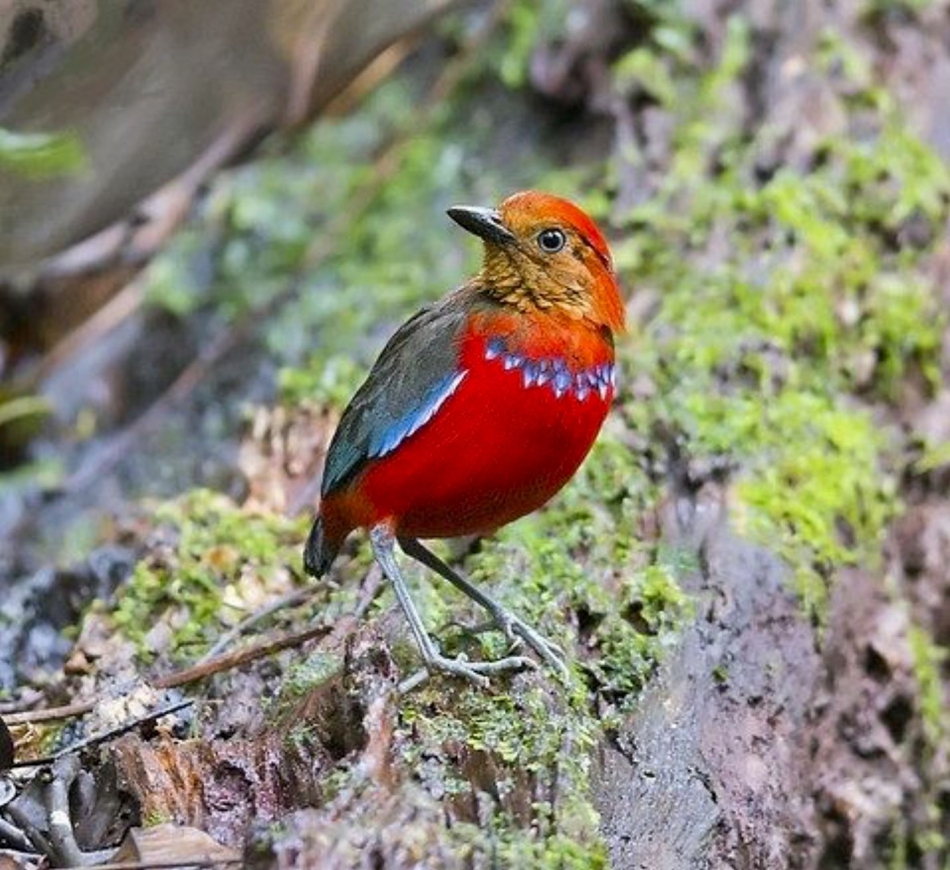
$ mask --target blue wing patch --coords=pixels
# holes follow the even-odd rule
[[[447,376],[437,383],[426,393],[418,406],[402,417],[390,423],[371,436],[368,447],[368,455],[377,458],[384,456],[396,449],[402,442],[417,431],[432,418],[443,404],[456,390],[467,375],[467,370],[462,370]]]
[[[423,309],[400,327],[383,348],[371,371],[344,411],[327,453],[321,491],[323,497],[344,486],[360,471],[366,460],[387,455],[434,416],[467,375],[460,365],[460,337],[467,322],[470,307],[462,303],[458,294],[452,294],[434,305]]]

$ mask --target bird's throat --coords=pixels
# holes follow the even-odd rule
[[[487,255],[478,281],[482,294],[520,314],[558,311],[574,320],[589,318],[593,315],[588,295],[575,276],[558,270],[545,269],[530,259],[502,249]]]

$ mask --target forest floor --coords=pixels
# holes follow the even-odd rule
[[[0,781],[0,866],[28,866],[66,792],[74,842],[45,844],[61,865],[83,856],[118,862],[194,858],[259,867],[945,868],[950,865],[950,303],[950,9],[946,2],[604,2],[537,11],[531,2],[475,6],[442,19],[396,70],[347,112],[265,141],[249,161],[219,174],[193,206],[190,219],[145,271],[148,304],[106,341],[53,372],[44,389],[78,411],[23,446],[21,466],[4,474],[1,565],[11,590],[0,605],[0,712],[12,731],[17,763],[47,758]],[[487,691],[438,677],[403,695],[397,686],[419,666],[405,625],[364,541],[355,536],[327,580],[311,584],[299,565],[324,450],[340,410],[394,326],[475,270],[478,250],[442,214],[454,202],[490,204],[523,187],[545,188],[582,202],[607,228],[633,325],[618,345],[622,376],[613,414],[583,470],[547,508],[488,539],[445,546],[440,552],[568,650],[572,673],[562,683],[542,669],[494,681]],[[469,602],[421,570],[408,569],[425,617],[453,652],[498,656],[503,638],[465,630],[480,619]],[[91,383],[107,394],[97,427],[82,421]],[[283,598],[288,604],[242,632],[247,616]],[[59,704],[70,715],[44,722],[41,710]]]

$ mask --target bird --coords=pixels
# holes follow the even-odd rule
[[[318,509],[304,549],[304,570],[315,578],[325,575],[351,531],[367,530],[373,555],[393,589],[424,662],[423,677],[439,672],[487,686],[490,675],[537,666],[531,658],[515,653],[526,644],[557,673],[567,675],[563,651],[434,553],[421,540],[488,534],[546,504],[574,474],[590,450],[609,411],[616,389],[615,337],[625,329],[625,308],[608,244],[593,219],[573,202],[547,192],[528,190],[510,195],[496,207],[453,206],[447,216],[483,242],[482,264],[477,274],[440,300],[421,309],[394,333],[342,414],[326,454]],[[420,617],[396,557],[396,543],[405,554],[441,576],[487,611],[494,625],[513,644],[505,657],[488,662],[444,655]]]

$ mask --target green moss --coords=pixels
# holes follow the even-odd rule
[[[313,746],[319,742],[319,736],[317,730],[313,725],[303,722],[299,722],[287,730],[284,740],[286,748],[299,752],[305,752],[312,749]]]
[[[913,465],[913,471],[918,474],[924,474],[946,466],[950,464],[950,441],[934,444],[924,444],[922,453]]]
[[[138,645],[144,659],[166,650],[175,659],[193,659],[225,629],[259,604],[278,594],[294,578],[304,531],[303,524],[274,515],[254,513],[240,508],[223,495],[204,490],[194,490],[180,499],[155,506],[155,544],[136,566],[117,603],[113,616],[116,626]],[[152,631],[158,626],[166,626],[169,635],[156,648]]]
[[[284,674],[281,687],[282,691],[291,697],[300,698],[341,670],[342,662],[340,657],[317,651],[311,654],[306,658],[292,665]]]
[[[274,695],[264,700],[264,713],[274,728],[286,730],[285,740],[288,746],[298,751],[306,751],[319,743],[321,736],[320,729],[312,717],[302,714],[300,702],[309,698],[343,672],[343,657],[316,650],[301,660],[291,663],[282,676],[279,689]]]
[[[889,16],[901,17],[905,16],[914,17],[935,6],[934,0],[865,0],[863,10],[864,15],[870,19]]]
[[[449,833],[461,849],[468,853],[479,852],[492,858],[496,867],[528,867],[539,870],[606,870],[610,867],[606,847],[599,841],[586,842],[577,838],[577,832],[567,834],[557,831],[547,831],[542,827],[531,826],[524,829],[496,817],[491,828],[462,823],[454,826]],[[595,816],[588,820],[595,829],[597,821]],[[585,804],[581,810],[590,810]],[[574,817],[575,823],[581,817]]]
[[[156,827],[173,821],[169,814],[157,809],[152,809],[142,818],[142,827],[147,828]]]
[[[13,131],[0,126],[0,171],[8,170],[32,179],[39,179],[56,176],[80,174],[87,164],[87,158],[81,142],[75,132],[42,133]]]
[[[934,751],[946,740],[950,715],[950,699],[945,699],[941,671],[942,666],[948,656],[948,652],[936,644],[928,632],[922,626],[911,626],[909,638],[919,693],[919,699],[925,734],[930,745]]]
[[[492,786],[491,811],[479,826],[465,823],[454,825],[449,834],[469,850],[497,856],[501,866],[564,867],[606,867],[605,850],[598,831],[598,816],[591,803],[588,787],[590,756],[602,726],[591,714],[582,693],[560,699],[537,685],[496,694],[464,687],[448,698],[445,689],[430,685],[406,697],[400,709],[399,728],[401,742],[408,754],[405,760],[412,769],[424,769],[439,759],[439,788],[446,796],[466,798],[474,790],[471,784],[489,776]],[[560,796],[557,805],[537,800],[536,795],[553,790]]]
[[[891,400],[909,369],[920,371],[931,384],[937,383],[939,339],[944,322],[922,268],[947,217],[950,175],[941,161],[906,129],[885,97],[852,64],[865,105],[874,107],[878,124],[870,135],[830,137],[815,150],[820,157],[809,171],[780,170],[762,180],[758,162],[773,133],[765,128],[752,138],[743,138],[729,99],[750,62],[748,25],[733,18],[718,68],[699,76],[683,50],[652,57],[649,78],[677,118],[673,155],[653,197],[621,217],[627,232],[615,245],[617,260],[631,285],[655,290],[659,309],[642,333],[619,348],[628,371],[650,385],[655,401],[626,394],[625,417],[637,432],[666,432],[693,463],[718,462],[735,468],[734,516],[741,529],[778,550],[789,562],[807,606],[820,614],[828,574],[839,566],[878,558],[884,526],[897,508],[896,483],[888,457],[892,439],[865,406],[848,398],[856,393],[882,403]],[[829,60],[838,54],[839,44],[828,34],[823,47]],[[644,65],[628,59],[620,74]]]

